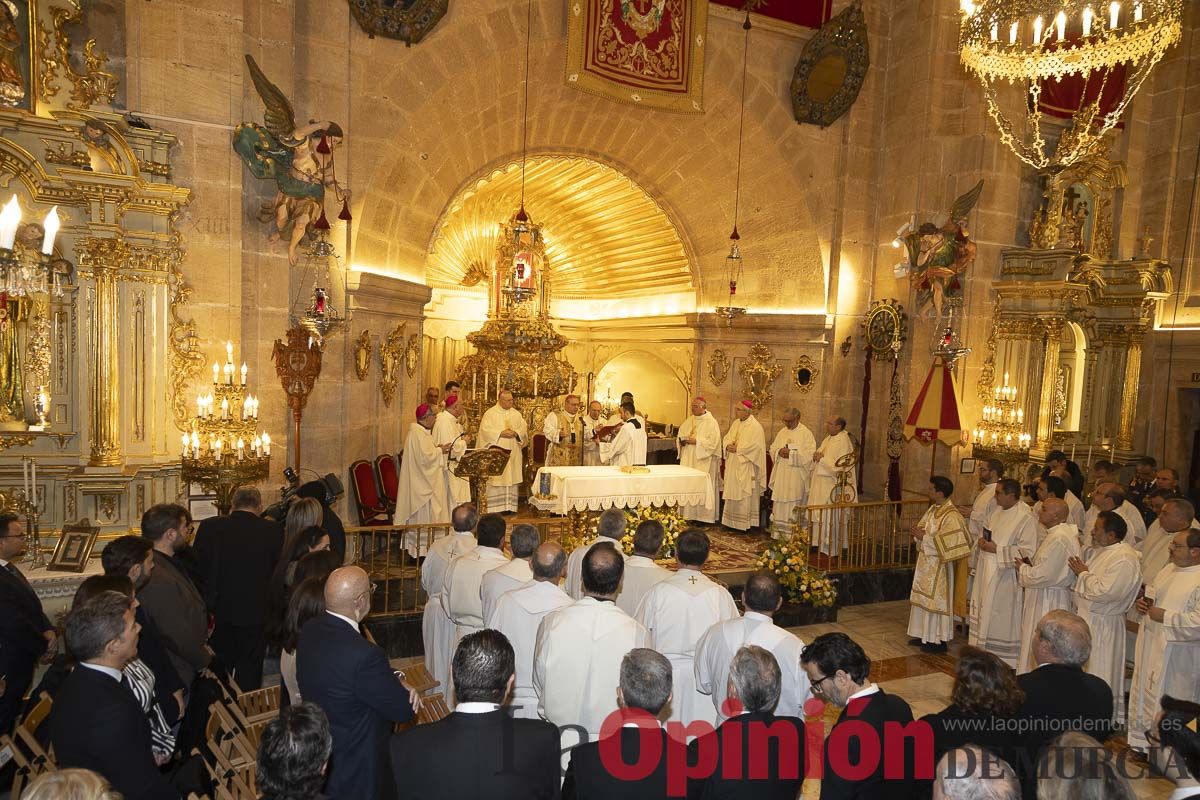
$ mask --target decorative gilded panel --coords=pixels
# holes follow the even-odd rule
[[[720,349],[716,349],[710,355],[708,362],[708,374],[711,382],[716,386],[722,386],[727,378],[730,366],[730,363],[725,352]]]
[[[769,348],[760,342],[751,347],[748,358],[739,365],[738,369],[743,381],[744,392],[753,404],[756,411],[773,398],[772,385],[782,371],[782,367],[773,357]]]
[[[404,337],[406,323],[400,323],[390,332],[380,346],[379,357],[381,373],[380,380],[380,388],[385,407],[390,407],[394,399],[399,383],[400,371],[405,355],[406,347]]]
[[[370,362],[373,346],[370,332],[364,329],[359,335],[356,341],[354,353],[354,365],[356,375],[359,381],[364,381],[369,373]]]

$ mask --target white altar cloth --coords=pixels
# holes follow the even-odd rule
[[[646,473],[626,473],[613,466],[570,466],[542,467],[534,478],[529,504],[543,512],[566,514],[571,511],[599,511],[610,507],[629,508],[640,506],[682,506],[712,503],[712,487],[707,473],[693,468],[676,465],[650,465]],[[544,475],[549,477],[549,499],[540,495]]]

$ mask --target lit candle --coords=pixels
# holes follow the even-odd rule
[[[485,370],[485,384],[484,395],[485,401],[489,396],[490,378],[490,374]]]
[[[1033,32],[1032,43],[1035,45],[1041,45],[1042,33],[1044,24],[1042,16],[1039,15],[1034,21],[1033,26]]]
[[[533,394],[535,398],[538,396],[539,378],[539,371],[535,366],[534,373],[533,390]]]
[[[1120,3],[1118,2],[1112,2],[1109,6],[1109,27],[1113,29],[1117,27],[1119,17]]]
[[[1018,22],[1014,22],[1010,24],[1009,37],[1009,44],[1014,46],[1017,42],[1018,36]]]
[[[57,211],[57,206],[54,206],[46,216],[43,221],[44,235],[41,252],[47,255],[52,255],[54,240],[60,227],[60,220]]]
[[[478,371],[474,369],[472,376],[471,395],[472,399],[472,403],[474,403],[476,397],[477,379],[477,375]]]
[[[223,398],[221,406],[222,413],[221,418],[224,419],[228,419],[229,415],[229,406],[227,398]]]
[[[1056,15],[1055,22],[1057,30],[1057,38],[1060,43],[1065,39],[1066,16],[1065,12],[1060,10],[1060,12]]]
[[[1134,22],[1139,24],[1142,20],[1143,16],[1143,7],[1141,3],[1136,3],[1134,9]]]
[[[231,386],[233,382],[233,367],[232,363],[228,362],[224,365],[224,370],[225,382]]]
[[[1091,7],[1086,7],[1082,13],[1082,28],[1084,37],[1090,36],[1094,13]]]
[[[237,449],[237,459],[240,461],[244,460],[245,454],[245,448],[244,441],[240,438],[239,438],[236,445]]]
[[[260,436],[256,435],[253,441],[252,446],[253,451],[255,456],[260,455],[262,444],[262,440]]]
[[[995,43],[998,39],[998,23],[994,22],[991,27],[990,34],[990,40]]]
[[[14,244],[16,233],[20,223],[21,211],[15,193],[0,213],[0,248],[11,250]]]
[[[240,381],[242,386],[246,385],[248,369],[247,365],[244,361],[241,366],[240,373]]]
[[[188,447],[189,446],[190,438],[188,434],[184,433],[182,436],[182,451],[184,456],[186,456]]]
[[[198,396],[197,399],[197,416],[201,418],[204,414],[204,400],[202,396]]]
[[[271,440],[268,434],[265,431],[262,435],[263,449],[263,455],[270,457]]]
[[[31,458],[30,461],[31,468],[30,491],[29,499],[36,505],[36,486],[37,482],[36,469],[36,461]]]
[[[197,459],[199,455],[199,439],[197,434],[194,430],[191,435],[191,439],[192,457]]]
[[[214,443],[213,448],[215,456],[219,461],[222,453],[222,441],[218,438]]]
[[[233,358],[232,359],[233,351],[233,346],[231,341],[227,341],[226,346],[227,359],[227,363],[232,364]]]
[[[213,382],[214,384],[218,383],[220,374],[220,367],[218,363],[214,361],[212,369],[213,373]]]

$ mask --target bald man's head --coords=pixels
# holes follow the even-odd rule
[[[1063,499],[1051,496],[1043,500],[1039,514],[1039,522],[1048,530],[1056,525],[1066,522],[1069,516],[1069,507]]]
[[[371,584],[367,573],[358,566],[344,566],[332,572],[326,582],[324,591],[326,607],[328,611],[360,621],[366,616],[370,609]]]
[[[566,561],[566,553],[558,542],[551,540],[539,545],[534,552],[532,563],[533,576],[535,580],[556,583],[562,576]]]

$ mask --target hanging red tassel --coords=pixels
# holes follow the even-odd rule
[[[519,222],[529,222],[529,217],[522,204],[515,218]]]
[[[328,155],[332,152],[328,142],[327,136],[323,134],[316,148],[316,152],[324,155]]]
[[[328,231],[331,227],[323,208],[322,208],[320,216],[314,223],[314,228],[318,230]]]
[[[344,198],[342,208],[337,219],[349,222],[353,220],[348,204],[348,198]]]

